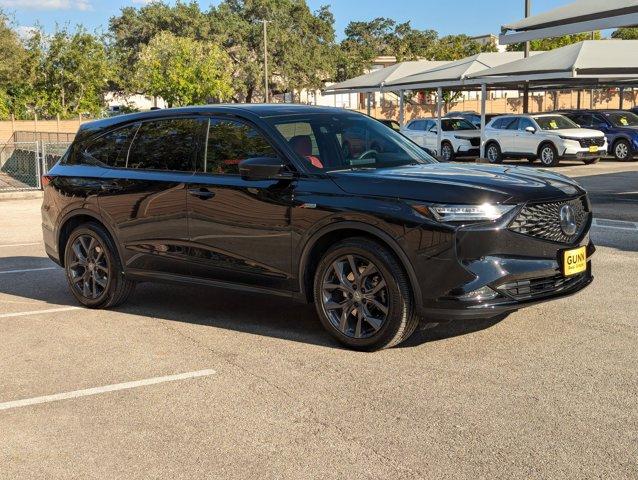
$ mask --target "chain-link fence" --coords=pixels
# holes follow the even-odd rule
[[[0,145],[0,192],[32,190],[41,189],[41,176],[46,173],[54,166],[70,145],[70,142],[45,142],[41,141],[21,142],[12,141]]]

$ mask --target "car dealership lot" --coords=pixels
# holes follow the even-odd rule
[[[635,478],[638,473],[638,413],[636,407],[638,347],[638,164],[609,162],[586,166],[568,161],[557,170],[576,178],[591,191],[598,225],[591,232],[598,249],[594,262],[595,283],[579,295],[516,312],[505,319],[427,325],[403,346],[369,355],[342,349],[322,330],[312,308],[281,299],[212,289],[142,284],[127,304],[112,311],[79,310],[67,290],[62,270],[47,259],[40,241],[39,199],[0,202],[0,467],[0,478],[123,478],[284,478],[581,477]],[[40,403],[28,406],[9,402],[36,398]],[[121,383],[147,380],[151,383],[113,388]],[[73,392],[59,400],[38,397]],[[186,374],[178,379],[162,379],[174,374]]]

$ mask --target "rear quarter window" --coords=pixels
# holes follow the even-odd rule
[[[75,163],[78,164],[90,164],[111,167],[124,167],[126,164],[126,156],[130,142],[140,124],[136,123],[116,129],[89,141],[80,149],[80,153],[77,157]]]

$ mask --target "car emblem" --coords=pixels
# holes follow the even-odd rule
[[[561,229],[565,235],[570,236],[576,234],[577,227],[574,209],[571,205],[565,205],[561,207],[559,214],[560,220],[560,225]]]

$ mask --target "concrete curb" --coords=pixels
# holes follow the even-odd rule
[[[11,200],[34,199],[43,198],[43,192],[38,190],[36,191],[26,191],[4,192],[0,192],[0,201]]]

